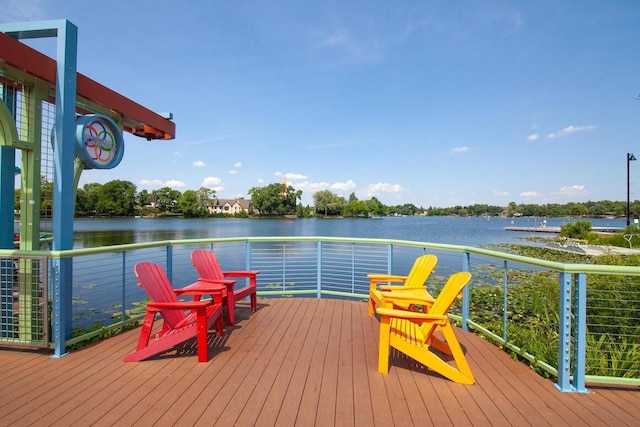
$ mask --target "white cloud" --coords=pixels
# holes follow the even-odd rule
[[[285,178],[291,180],[302,180],[307,179],[307,176],[302,174],[292,173],[285,173]]]
[[[197,160],[193,162],[193,165],[197,167],[206,167],[206,163],[204,161],[200,160]]]
[[[369,197],[377,196],[383,193],[391,193],[397,195],[407,192],[408,191],[398,184],[380,183],[376,183],[378,184],[373,184],[368,186],[366,190],[366,196]]]
[[[326,182],[320,182],[312,183],[305,181],[306,182],[296,183],[294,187],[297,190],[302,190],[305,195],[311,195],[315,194],[315,192],[328,189],[330,186],[330,184]]]
[[[539,139],[539,134],[532,134],[526,137],[526,139],[530,141],[534,141],[538,139]]]
[[[584,196],[588,195],[588,193],[585,189],[584,185],[571,185],[573,186],[568,186],[562,187],[558,193],[559,194],[567,196],[575,197],[580,196]]]
[[[138,186],[141,187],[152,188],[156,189],[164,187],[177,188],[182,188],[187,186],[184,182],[177,180],[172,180],[164,181],[157,179],[147,180],[149,179],[143,179],[138,182]]]
[[[260,178],[256,181],[259,183],[264,183],[264,179]]]
[[[454,153],[464,153],[469,151],[470,149],[470,147],[466,146],[462,146],[460,147],[453,147],[451,151]]]
[[[540,197],[540,194],[535,191],[528,191],[526,192],[521,192],[519,197],[528,198]]]
[[[356,186],[355,182],[352,180],[348,180],[347,182],[337,183],[331,184],[329,188],[333,190],[340,191],[348,191],[353,190]]]
[[[146,179],[144,179],[138,182],[139,187],[140,186],[147,187],[159,187],[163,186],[163,182],[161,180],[157,179],[150,180]]]
[[[172,188],[181,188],[186,187],[186,184],[184,182],[177,180],[169,180],[165,182],[165,186]]]
[[[277,171],[273,174],[276,176],[281,176],[283,175],[282,172]]]
[[[222,181],[220,178],[216,177],[206,177],[203,181],[201,185],[201,187],[203,187],[211,189],[216,191],[217,192],[224,190],[224,186],[222,185]]]
[[[242,167],[242,163],[240,162],[238,162],[234,164],[235,169],[236,168],[238,168]]]
[[[176,157],[182,157],[182,153],[180,152],[176,152],[178,151],[174,152],[173,151],[173,155]]]
[[[555,132],[553,132],[547,135],[547,138],[553,138],[560,137],[573,133],[583,131],[588,131],[592,130],[596,128],[594,125],[582,126],[575,126],[571,125],[559,131]]]
[[[509,196],[510,194],[509,192],[505,191],[492,190],[492,195],[497,196]]]
[[[232,169],[231,171],[230,169],[228,173],[234,175],[238,173],[237,171]]]

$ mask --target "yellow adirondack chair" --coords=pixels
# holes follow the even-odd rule
[[[457,383],[473,384],[475,380],[449,320],[447,314],[450,307],[471,278],[471,274],[467,272],[462,272],[451,275],[441,292],[426,313],[422,313],[393,308],[393,303],[383,300],[381,305],[376,310],[380,317],[380,334],[378,371],[383,374],[389,373],[389,349],[392,347],[424,365],[428,368]],[[452,356],[456,366],[451,364],[432,351],[432,347],[447,355]],[[424,304],[428,300],[416,298],[413,304]],[[436,332],[441,333],[444,340],[435,335]]]
[[[434,269],[437,262],[437,256],[430,254],[417,257],[412,268],[407,276],[403,276],[383,274],[367,274],[370,281],[370,289],[368,315],[371,316],[375,311],[377,306],[381,305],[384,291],[387,300],[392,302],[400,308],[408,309],[410,305],[409,301],[413,298],[429,299],[434,302],[433,298],[426,290],[425,282]],[[381,282],[400,282],[404,285],[377,285]],[[398,295],[398,299],[393,298],[394,295]]]

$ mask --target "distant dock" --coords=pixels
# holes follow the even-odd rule
[[[535,227],[513,227],[505,227],[505,231],[528,232],[556,233],[560,233],[561,227],[550,226],[546,226],[542,227],[541,226]],[[613,233],[620,232],[624,230],[624,228],[616,227],[592,227],[592,231],[596,233]]]

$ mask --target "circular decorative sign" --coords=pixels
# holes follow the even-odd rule
[[[109,169],[118,165],[123,157],[124,151],[124,141],[122,132],[117,124],[110,118],[106,116],[97,114],[83,116],[77,119],[76,130],[76,145],[75,154],[83,163],[86,169]]]

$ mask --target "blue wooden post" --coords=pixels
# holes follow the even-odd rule
[[[251,265],[251,254],[252,248],[251,243],[250,241],[246,241],[245,246],[245,264],[247,272],[252,270]]]
[[[317,247],[317,299],[321,298],[322,280],[322,243],[318,240]]]
[[[0,30],[19,39],[57,37],[55,103],[55,133],[56,147],[54,151],[53,216],[52,229],[53,233],[52,250],[57,251],[73,249],[73,225],[75,190],[74,171],[76,84],[77,46],[77,27],[66,20],[57,20],[12,24],[2,24]],[[53,325],[54,357],[62,357],[66,352],[66,339],[71,337],[72,301],[72,259],[55,258],[53,262]],[[36,234],[40,230],[31,230]]]
[[[574,362],[573,385],[576,391],[580,393],[589,393],[585,386],[586,356],[586,292],[587,278],[585,273],[578,273],[576,279],[576,288],[574,294],[574,313],[575,317],[574,338]]]
[[[14,181],[15,161],[15,149],[7,146],[0,146],[0,249],[13,249],[14,243],[14,195],[15,185]],[[0,338],[13,338],[13,301],[14,267],[12,258],[0,259]],[[0,135],[0,139],[7,139],[12,137],[11,133],[16,133],[14,116],[15,112],[15,91],[9,89],[4,85],[3,90],[3,97],[0,101],[2,109],[0,113],[0,126],[3,131]],[[10,141],[2,141],[6,144]],[[13,126],[12,131],[8,130]]]
[[[558,377],[558,381],[555,385],[558,389],[564,392],[574,392],[575,390],[571,384],[571,326],[572,322],[571,317],[572,305],[571,290],[571,273],[560,273],[559,300],[559,328]]]
[[[463,290],[462,313],[462,320],[461,325],[463,330],[469,331],[468,324],[467,322],[469,318],[470,312],[470,291],[469,286],[465,286]],[[470,253],[465,251],[463,255],[463,271],[470,272]]]
[[[504,260],[503,271],[503,339],[506,343],[507,339],[507,317],[508,307],[507,309],[508,301],[508,285],[507,287],[508,281],[508,265],[507,260]]]
[[[170,282],[173,283],[173,249],[172,245],[168,244],[166,250],[166,268],[167,276]]]

